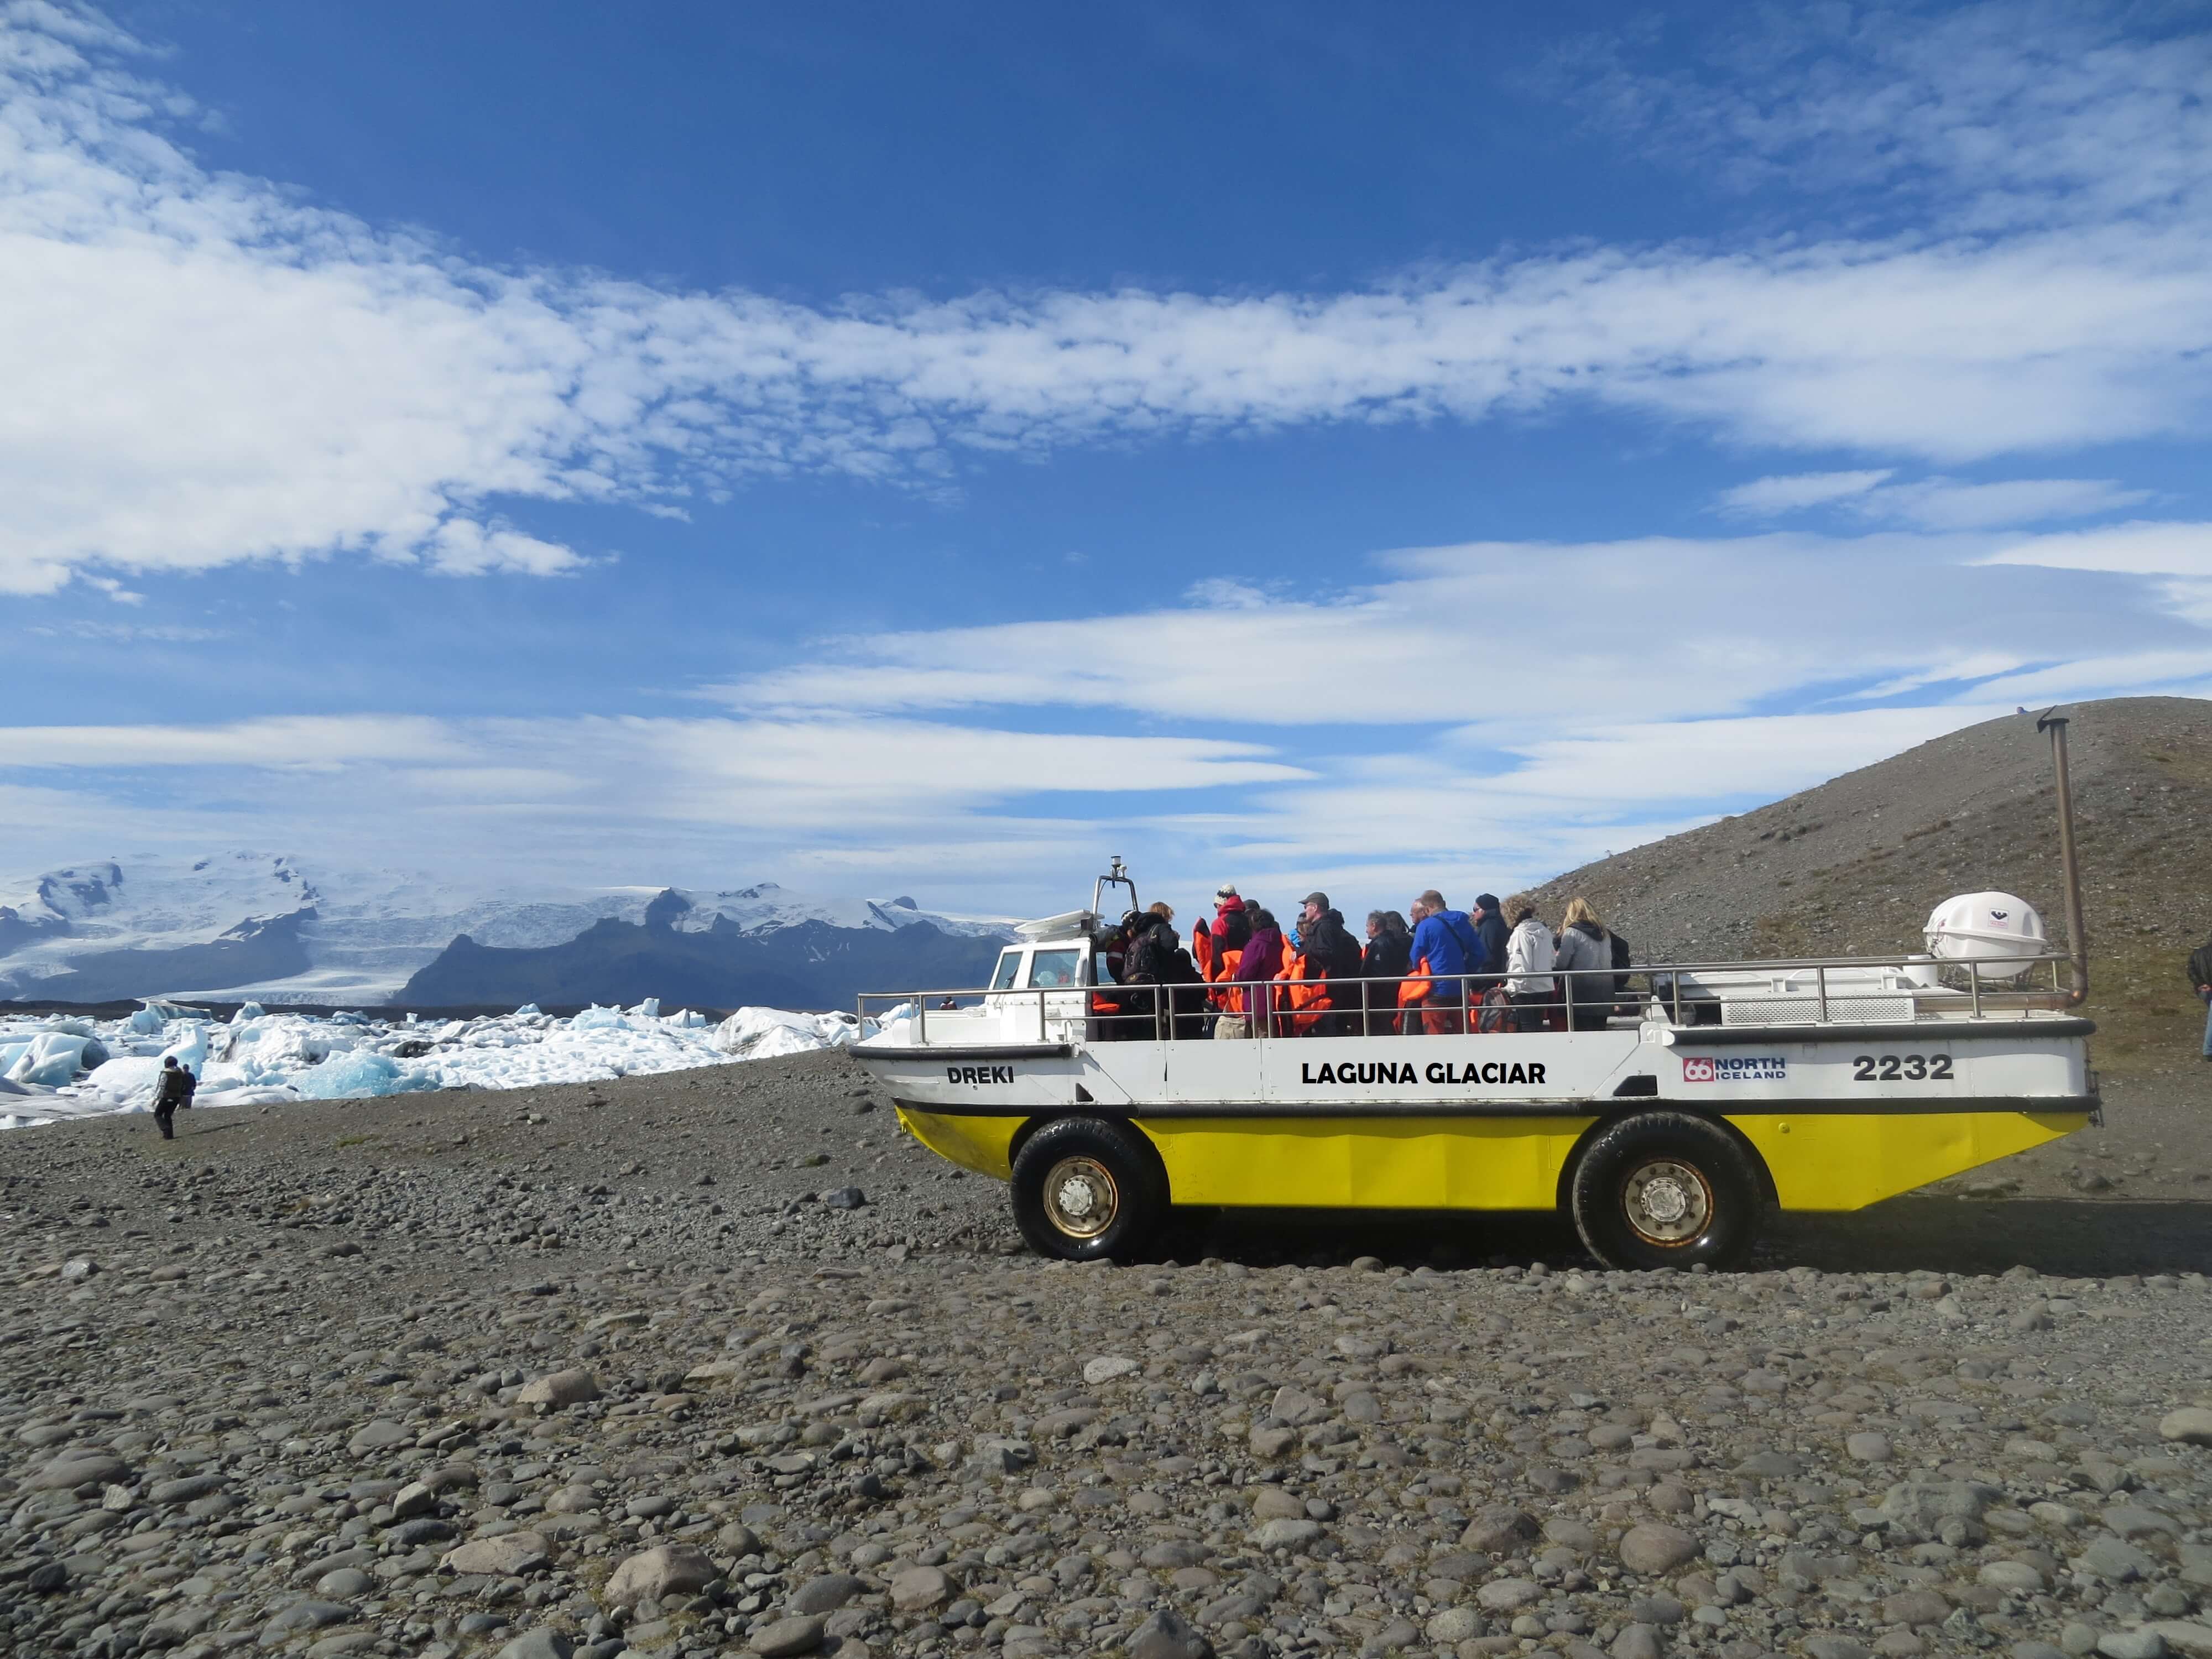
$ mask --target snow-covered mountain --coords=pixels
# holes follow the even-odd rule
[[[426,1002],[441,983],[452,1004],[505,1000],[501,987],[542,971],[529,953],[556,952],[563,983],[594,987],[575,994],[527,992],[514,1000],[626,1000],[667,994],[724,1007],[761,998],[698,995],[698,988],[744,988],[711,964],[743,960],[746,973],[780,980],[787,1006],[842,1006],[842,984],[815,986],[826,965],[842,956],[888,971],[910,960],[988,958],[1004,923],[923,912],[908,897],[883,901],[801,894],[769,884],[711,891],[634,885],[592,890],[518,890],[488,894],[416,872],[309,871],[291,856],[234,851],[191,861],[155,859],[100,861],[0,884],[0,999],[95,1001],[143,996],[225,996],[264,1001],[374,1004],[392,1000],[459,944],[467,972],[451,962],[410,1000]],[[614,989],[671,952],[687,963],[691,988]]]

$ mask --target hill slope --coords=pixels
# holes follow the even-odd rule
[[[1765,807],[1577,868],[1534,890],[1542,915],[1555,925],[1567,897],[1579,893],[1631,940],[1640,961],[1748,956],[1834,956],[1917,948],[1925,917],[1947,896],[1986,889],[2014,892],[2036,905],[2055,939],[2065,933],[2050,746],[2029,714],[1972,726]],[[2108,1072],[2189,1064],[2201,1038],[2203,1012],[2184,984],[2185,956],[2212,931],[2212,861],[2203,838],[2212,818],[2212,702],[2180,698],[2128,698],[2070,705],[2069,748],[2092,967],[2091,1015],[2100,1022],[2096,1063]]]

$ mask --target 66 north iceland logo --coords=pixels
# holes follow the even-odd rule
[[[1686,1084],[1723,1084],[1752,1081],[1782,1081],[1787,1079],[1787,1060],[1780,1056],[1683,1057],[1683,1081]]]

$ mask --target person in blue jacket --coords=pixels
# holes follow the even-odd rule
[[[1424,1004],[1424,1023],[1429,1034],[1465,1033],[1466,986],[1458,976],[1482,972],[1488,961],[1482,939],[1466,912],[1450,909],[1438,890],[1430,889],[1413,902],[1413,912],[1417,922],[1411,941],[1410,957],[1417,963],[1425,959],[1433,982]]]

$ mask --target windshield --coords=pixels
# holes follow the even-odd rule
[[[1003,951],[998,961],[989,988],[994,990],[1002,990],[1013,986],[1023,953],[1018,948]]]
[[[1079,950],[1071,949],[1039,950],[1035,955],[1030,981],[1031,987],[1052,987],[1070,986],[1079,983]]]

